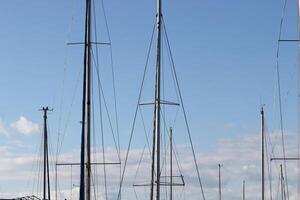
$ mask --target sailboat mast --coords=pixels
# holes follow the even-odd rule
[[[242,193],[242,200],[245,200],[245,180],[243,180]]]
[[[222,194],[221,191],[222,193],[221,188],[221,164],[218,164],[218,173],[219,177],[218,175],[219,180],[218,178],[219,182],[219,200],[223,199],[222,198]]]
[[[48,194],[48,199],[50,200],[50,186],[49,171],[49,167],[48,150],[48,141],[47,124],[47,113],[49,110],[49,108],[48,107],[44,107],[39,111],[43,111],[44,127],[43,133],[44,153],[44,160],[43,165],[44,163],[43,172],[43,200],[46,200],[46,190],[48,190],[47,192]],[[47,189],[46,188],[47,186]]]
[[[284,200],[284,180],[283,176],[282,163],[280,166],[280,179],[281,193],[281,200]]]
[[[173,185],[173,160],[172,155],[173,147],[172,142],[173,144],[172,140],[173,142],[173,131],[171,127],[170,129],[170,200],[174,199],[173,198],[173,187],[172,189]]]
[[[298,108],[298,157],[300,157],[300,0],[298,0],[298,10],[297,8],[298,14],[297,12],[298,18],[297,26],[298,30],[298,42],[297,46],[298,50],[298,96],[297,100]],[[300,160],[298,160],[298,200],[300,196]]]
[[[91,41],[90,43],[91,37],[91,0],[86,0],[86,8],[85,31],[85,39],[84,62],[84,66],[83,89],[83,94],[82,117],[82,127],[81,150],[81,165],[80,188],[80,200],[90,200],[90,196],[91,192],[90,193],[91,183],[91,168],[90,170],[91,162],[90,157],[91,139],[90,135],[91,131],[91,78],[92,80],[91,73]]]
[[[262,169],[261,176],[262,176],[261,179],[262,195],[261,193],[262,197],[261,196],[262,200],[264,200],[265,194],[265,174],[264,159],[265,161],[264,156],[264,145],[265,141],[264,130],[264,111],[262,106],[261,111],[261,171]]]
[[[155,89],[155,97],[154,116],[153,143],[152,162],[151,187],[150,200],[154,200],[154,178],[155,148],[155,144],[156,146],[156,182],[155,180],[156,186],[156,200],[160,200],[160,178],[161,174],[160,169],[160,124],[161,126],[160,120],[161,122],[160,115],[161,109],[160,105],[161,101],[161,27],[161,18],[162,14],[161,9],[161,0],[157,0],[156,30],[157,32],[157,49],[156,68]],[[156,145],[155,142],[155,138],[156,140]]]

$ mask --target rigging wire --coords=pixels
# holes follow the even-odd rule
[[[162,22],[164,29],[163,28],[166,37],[167,45],[169,52],[171,60],[172,67],[173,69],[176,82],[177,89],[179,94],[181,104],[184,117],[184,119],[186,126],[190,143],[192,151],[193,157],[194,162],[197,173],[199,183],[203,200],[205,200],[205,197],[202,183],[199,169],[194,148],[190,131],[189,125],[187,120],[187,116],[185,110],[184,103],[183,105],[183,100],[181,92],[179,85],[178,79],[175,67],[174,60],[172,54],[170,45],[166,29],[164,19],[162,16]]]
[[[177,150],[176,145],[173,145],[173,146],[172,150],[175,156],[176,164],[177,164],[180,175],[183,175],[182,171],[182,167],[180,162],[179,161],[178,151]],[[165,119],[165,115],[162,114],[163,117],[162,117],[165,129],[167,129],[166,121]],[[167,130],[168,137],[170,137],[169,130]],[[173,139],[174,141],[174,136]]]
[[[110,32],[109,28],[108,23],[106,12],[103,0],[101,0],[101,5],[103,12],[105,22],[106,30],[107,30],[108,42],[110,43],[109,47],[110,51],[110,57],[111,67],[112,81],[114,101],[115,118],[116,122],[116,130],[118,137],[119,138],[119,131],[118,114],[117,104],[116,87],[116,82],[114,65],[113,58],[113,52],[111,39]],[[118,144],[120,150],[120,139],[119,139],[118,140],[119,143]]]
[[[99,86],[98,89],[99,97],[100,99],[102,95],[102,98],[104,105],[108,120],[109,124],[109,128],[110,128],[112,134],[115,147],[116,148],[119,161],[121,160],[120,157],[120,150],[118,148],[118,143],[114,133],[112,122],[109,112],[108,107],[106,102],[106,98],[105,98],[103,89],[100,76],[99,66],[96,67],[96,69],[97,81]],[[92,54],[93,62],[97,63],[96,59],[94,54],[92,50]],[[98,57],[97,55],[96,57]]]
[[[266,151],[267,163],[268,174],[269,184],[269,193],[270,197],[269,195],[270,200],[274,199],[273,198],[272,193],[272,174],[271,167],[270,158],[270,154],[268,153],[269,147],[267,142],[265,142]],[[269,134],[265,134],[265,141],[267,141],[268,137]],[[266,133],[268,133],[268,129],[265,121],[265,125]]]
[[[276,69],[277,75],[278,93],[279,108],[280,122],[281,139],[282,145],[282,150],[284,161],[283,160],[284,166],[284,171],[286,184],[285,184],[287,192],[287,199],[289,200],[289,194],[288,183],[286,162],[285,157],[286,159],[285,145],[284,134],[283,115],[282,110],[282,106],[281,87],[280,75],[279,64],[279,60],[280,46],[280,42],[282,35],[282,29],[283,25],[284,17],[286,10],[287,0],[284,0],[284,3],[283,10],[280,22],[280,28],[279,32],[277,48],[276,59]]]
[[[147,134],[147,132],[145,122],[142,111],[143,110],[139,109],[141,118],[144,131],[146,139],[147,146],[148,146],[149,153],[151,156],[151,150],[150,146],[149,137],[151,131],[151,127],[148,132]],[[154,119],[153,117],[152,124]]]
[[[99,61],[99,56],[98,58],[99,52],[97,51],[99,51],[97,43],[98,42],[97,35],[97,30],[95,10],[95,1],[93,1],[94,17],[94,26],[96,46],[96,63],[95,63],[97,67],[96,66],[96,70],[98,85],[98,95],[99,111],[100,123],[100,127],[102,146],[102,159],[104,163],[103,168],[104,181],[105,195],[105,199],[107,200],[107,183],[106,168],[105,161],[106,163],[105,150],[104,131],[103,124],[102,105],[100,87],[101,89],[100,83],[101,85],[100,78],[100,72],[99,66],[100,68]],[[93,56],[94,58],[94,53]]]
[[[74,89],[71,101],[70,107],[68,111],[66,117],[67,115],[66,121],[61,137],[60,141],[58,141],[59,143],[57,149],[58,147],[57,154],[57,161],[59,160],[59,156],[61,152],[64,140],[67,133],[67,131],[69,127],[70,120],[73,106],[75,102],[75,98],[79,87],[80,78],[82,74],[83,70],[80,68],[78,72],[77,79],[75,85],[75,89]]]
[[[119,153],[120,154],[119,157],[120,166],[119,171],[119,177],[121,183],[121,172],[122,172],[121,168],[122,168],[121,162],[121,158],[120,135],[119,128],[118,109],[117,105],[116,86],[116,82],[114,65],[113,58],[113,52],[111,39],[106,12],[103,0],[101,0],[101,5],[104,17],[107,34],[109,43],[110,43],[109,50],[110,48],[110,59],[111,65],[112,81],[114,101],[115,119],[116,128],[118,145]]]
[[[61,129],[62,117],[63,109],[62,111],[63,105],[64,96],[65,86],[66,76],[67,72],[68,64],[67,56],[66,55],[64,61],[63,78],[61,88],[61,96],[59,108],[58,123],[58,128],[57,135],[58,133],[56,148],[56,162],[58,162],[59,146],[61,137]],[[72,28],[74,24],[74,18],[75,6],[73,5],[72,13],[71,22],[69,26],[68,35],[67,33],[67,38],[70,38],[71,32],[72,32]],[[68,49],[66,46],[65,51],[65,55],[69,54],[68,53]],[[73,1],[73,4],[75,4],[75,1]],[[66,41],[66,43],[68,43],[68,39]]]
[[[155,25],[154,24],[153,28],[149,46],[147,56],[143,74],[143,76],[139,92],[138,99],[136,106],[135,112],[133,120],[133,124],[131,130],[130,136],[126,153],[125,158],[122,174],[121,178],[119,191],[117,200],[120,200],[121,196],[121,190],[124,179],[127,163],[129,155],[129,152],[131,148],[132,140],[135,127],[135,124],[138,112],[140,102],[144,85],[146,74],[148,68],[148,64],[150,56],[151,49],[153,41],[154,33],[155,29]]]
[[[265,142],[265,147],[267,162],[267,168],[269,183],[269,193],[270,197],[269,195],[270,200],[274,199],[272,197],[272,175],[271,170],[270,159],[268,151],[268,147],[269,149],[267,142]],[[267,134],[265,134],[265,141],[267,141]],[[266,133],[268,133],[267,128],[267,127],[265,124]]]
[[[96,132],[95,123],[95,112],[92,112],[92,124],[93,130],[92,128],[93,138],[93,156],[94,162],[97,162],[97,144],[96,135],[95,130]],[[98,176],[97,170],[97,166],[95,166],[93,167],[94,171],[94,173],[95,179],[92,175],[92,179],[94,184],[94,191],[93,189],[95,199],[97,199],[98,191],[98,183],[97,174]],[[94,80],[92,77],[92,85],[91,94],[93,100],[94,98]],[[92,100],[91,105],[92,103],[92,111],[96,110],[95,109],[95,101]],[[100,113],[102,113],[101,110],[100,108]],[[93,74],[93,69],[92,72]],[[93,75],[92,76],[93,78]]]
[[[41,133],[40,146],[39,151],[39,155],[37,159],[37,171],[36,175],[34,179],[37,178],[36,188],[37,196],[39,196],[39,191],[41,191],[41,184],[40,186],[41,178],[41,173],[42,157],[43,142],[42,137],[43,137]],[[35,185],[35,181],[34,180],[33,189],[34,190]]]

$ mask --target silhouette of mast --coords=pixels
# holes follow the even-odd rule
[[[261,199],[264,200],[265,194],[265,174],[264,159],[265,161],[264,156],[265,158],[264,153],[264,146],[265,142],[264,129],[264,111],[262,106],[261,111],[261,185],[262,183],[261,188],[262,194]]]
[[[86,8],[85,31],[85,39],[84,62],[84,68],[83,87],[83,91],[82,114],[82,126],[81,147],[81,151],[80,182],[80,193],[79,200],[90,200],[90,196],[91,192],[90,193],[91,181],[91,162],[90,158],[91,138],[90,134],[91,130],[91,0],[86,0]]]
[[[157,14],[156,18],[157,44],[156,70],[155,87],[155,96],[154,117],[153,142],[152,163],[151,182],[151,186],[150,199],[153,200],[154,198],[154,181],[155,151],[156,153],[156,182],[155,180],[156,186],[156,200],[160,200],[160,179],[161,175],[160,168],[160,131],[161,121],[160,117],[161,103],[161,33],[162,23],[161,16],[162,18],[161,5],[161,0],[157,0]],[[156,144],[156,149],[155,147]]]
[[[51,199],[50,192],[50,186],[49,169],[49,165],[48,146],[48,141],[47,122],[47,115],[48,111],[53,111],[46,107],[41,107],[43,108],[39,110],[42,111],[43,111],[44,127],[43,134],[43,144],[44,148],[43,159],[43,200],[49,199],[49,200]]]

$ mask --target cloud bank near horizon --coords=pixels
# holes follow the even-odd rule
[[[204,188],[206,199],[216,199],[218,196],[218,164],[222,164],[222,188],[223,198],[228,199],[236,200],[241,198],[242,190],[242,181],[246,180],[246,195],[249,200],[260,198],[260,167],[261,163],[260,150],[260,134],[248,134],[229,138],[219,138],[215,148],[210,152],[202,153],[198,151],[196,155]],[[18,147],[4,146],[0,148],[1,155],[0,162],[0,175],[1,179],[0,188],[0,197],[12,197],[31,194],[34,193],[38,195],[37,190],[39,190],[37,178],[41,176],[40,169],[35,165],[38,163],[39,157],[31,153],[16,152],[11,148],[26,148],[26,144],[20,144],[20,141]],[[142,160],[137,174],[136,175],[137,167],[143,149],[132,149],[125,175],[122,199],[135,199],[135,194],[141,199],[145,199],[149,198],[149,188],[145,187],[137,188],[133,189],[132,183],[149,183],[150,165],[149,155]],[[188,145],[181,144],[177,145],[178,155],[180,162],[180,170],[185,179],[186,185],[184,189],[180,188],[176,188],[174,195],[175,199],[180,199],[184,197],[191,200],[198,199],[201,195],[197,180],[192,156]],[[70,199],[71,195],[74,199],[78,194],[79,172],[78,167],[71,168],[66,167],[58,169],[59,184],[60,188],[59,199],[64,198]],[[111,199],[115,199],[118,191],[119,175],[120,172],[118,166],[106,167],[107,173],[108,194]],[[290,199],[292,200],[296,199],[297,187],[297,162],[287,164]],[[281,156],[280,132],[271,133],[267,141],[270,156]],[[297,139],[295,135],[291,133],[286,133],[286,148],[287,156],[297,156]],[[97,175],[97,182],[93,183],[97,186],[99,199],[104,199],[104,184],[103,167],[99,167],[92,172]],[[273,198],[279,195],[278,190],[279,163],[272,162],[272,179]],[[75,150],[60,155],[60,161],[65,162],[79,162],[79,150]],[[106,153],[106,161],[111,162],[117,161],[115,151],[111,148],[107,148]],[[53,195],[54,197],[54,169],[52,166],[51,171]],[[99,152],[95,154],[98,162],[101,162],[102,154]],[[175,164],[174,175],[181,173]],[[269,195],[269,181],[266,182],[267,197]],[[51,164],[54,165],[54,157],[51,157]],[[124,158],[125,151],[122,151],[122,158]],[[164,166],[168,169],[168,163]],[[164,193],[168,189],[163,189]]]

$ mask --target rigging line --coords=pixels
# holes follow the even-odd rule
[[[104,131],[103,124],[102,105],[100,87],[101,89],[100,74],[99,66],[100,68],[99,60],[99,56],[98,58],[99,53],[98,44],[96,43],[96,67],[97,65],[96,70],[98,85],[98,93],[99,107],[100,127],[101,133],[102,151],[102,157],[104,164],[106,161],[105,150]],[[104,181],[105,191],[105,199],[107,200],[108,196],[107,187],[106,165],[104,165],[103,168]],[[94,33],[96,42],[98,41],[97,36],[97,30],[96,17],[95,12],[96,14],[95,7],[95,1],[93,1],[94,19],[94,27],[95,32]],[[111,124],[111,128],[114,140],[115,140],[113,132],[112,126]],[[120,153],[117,146],[116,146],[118,153],[118,157]],[[108,113],[109,123],[111,123],[110,120],[109,114]],[[93,53],[93,59],[95,55]],[[119,160],[120,162],[120,158],[119,156]]]
[[[99,67],[98,55],[96,55],[96,63],[97,67],[94,68],[96,68],[96,72],[98,85],[98,92],[100,115],[101,136],[102,140],[102,158],[104,163],[105,163],[106,158],[105,160],[104,134],[103,119],[102,111],[101,94],[102,96],[103,102],[105,106],[106,111],[110,127],[114,142],[117,152],[119,160],[120,160],[120,150],[118,150],[118,148],[111,122],[110,117],[105,99],[103,90],[101,84],[100,76]],[[108,196],[107,187],[106,167],[106,166],[104,165],[103,168],[104,178],[105,192],[106,200]],[[92,50],[92,56],[95,63],[95,56]]]
[[[100,95],[102,94],[99,94],[99,102],[100,114],[101,112],[100,117],[101,132],[102,146],[102,158],[104,163],[106,162],[105,151],[105,146],[104,135],[103,124],[102,107],[101,99]],[[105,193],[105,199],[107,200],[107,194],[108,196],[107,188],[107,184],[106,169],[106,165],[104,165],[103,168],[104,177]],[[98,77],[98,81],[99,79],[99,73],[97,73]]]
[[[286,158],[285,145],[284,135],[283,120],[282,106],[281,91],[280,80],[279,65],[277,61],[277,75],[278,91],[279,105],[280,121],[280,125],[281,137],[282,147],[283,157]],[[287,196],[289,200],[289,198],[288,185],[286,165],[286,160],[284,160],[283,163],[284,163],[284,167],[285,179],[286,183],[285,185],[287,189]]]
[[[169,54],[167,53],[168,58],[170,65],[170,69],[172,76],[173,83],[175,88],[174,88],[177,99],[177,102],[179,102],[179,98],[180,100],[178,92],[176,88],[176,82],[173,70],[172,69],[172,64],[171,64],[172,62]],[[176,112],[176,114],[175,114],[172,127],[174,127],[175,124],[178,117],[180,107],[179,109],[179,107],[178,105]],[[166,43],[165,45],[167,46],[167,41],[166,36],[164,33],[163,36],[166,39],[162,40]],[[161,28],[164,29],[164,27]]]
[[[167,170],[167,149],[165,148],[166,146],[166,129],[164,129],[161,131],[160,138],[161,138],[160,140],[162,144],[162,148],[161,159],[162,161],[160,170],[160,174],[164,173],[163,172],[164,169],[166,174]],[[165,66],[164,57],[164,49],[163,42],[161,42],[161,57],[160,55],[161,61],[161,77],[162,87],[161,91],[163,99],[166,99],[165,79],[165,69],[164,64]],[[166,114],[164,113],[168,112],[166,110],[166,106],[164,103],[161,107],[160,113]],[[166,190],[167,188],[168,187],[163,187],[162,190]],[[162,191],[165,195],[167,195],[167,192]],[[168,199],[167,196],[165,196],[165,199]],[[165,182],[167,181],[165,180],[164,180]]]
[[[175,156],[175,158],[179,171],[180,174],[183,175],[182,171],[182,167],[179,161],[179,158],[176,146],[175,146],[171,149],[173,149],[173,152]],[[162,115],[164,125],[165,129],[167,129],[168,138],[169,136],[170,138],[169,129],[168,131],[166,123],[165,116],[166,115]]]
[[[42,141],[40,141],[40,145],[36,146],[35,152],[35,156],[36,155],[34,164],[32,164],[31,169],[31,171],[36,172],[37,172],[39,165],[39,154],[41,150]],[[32,193],[34,192],[35,186],[35,182],[37,177],[37,173],[34,173],[34,176],[32,188]],[[29,181],[29,176],[28,179]]]
[[[141,116],[143,127],[146,139],[146,143],[144,147],[145,148],[147,144],[147,146],[149,151],[149,155],[150,155],[152,154],[150,146],[149,137],[149,136],[151,133],[151,129],[152,131],[151,127],[149,131],[147,134],[144,118],[141,110],[139,107],[139,111],[141,112],[139,112]],[[143,151],[141,158],[142,159],[144,153]],[[154,172],[155,177],[156,176],[156,172]],[[152,122],[152,124],[154,120],[154,116]]]
[[[34,189],[35,185],[35,179],[37,179],[36,191],[39,191],[39,187],[37,186],[39,186],[40,172],[41,163],[42,153],[42,143],[43,145],[42,137],[42,133],[41,135],[39,148],[36,149],[38,149],[36,161],[37,172],[35,173],[33,186],[32,190],[32,194],[34,192],[35,188]]]
[[[115,147],[116,148],[119,161],[121,160],[120,157],[120,149],[119,151],[117,143],[113,128],[110,115],[109,114],[108,108],[104,94],[103,88],[101,82],[100,76],[99,65],[97,65],[97,67],[95,66],[97,78],[98,86],[99,86],[98,88],[99,100],[102,96],[103,101],[107,116],[111,133],[112,134]],[[92,52],[93,61],[95,62],[95,56],[93,52],[94,51],[90,51]],[[97,54],[96,57],[97,58],[98,58]]]
[[[181,191],[179,195],[179,199],[183,199],[182,198],[184,194],[185,187],[182,187]]]
[[[178,152],[176,150],[176,146],[173,146],[172,150],[175,156],[175,158],[177,165],[180,175],[183,175],[182,170],[182,168],[178,158],[177,159],[178,154],[177,156]],[[169,138],[170,138],[170,134],[168,129],[167,126],[165,118],[165,116],[162,112],[161,110],[162,119],[163,117],[163,122],[166,133]],[[161,171],[165,165],[166,167],[166,162],[165,160],[162,164]],[[170,148],[169,147],[169,142],[168,144],[166,149]]]
[[[93,137],[93,158],[96,163],[97,161],[97,143],[95,131],[96,131],[95,124],[95,111],[94,113],[95,107],[95,101],[90,102],[92,103],[92,121],[93,131],[92,129]],[[97,199],[98,189],[98,179],[96,178],[98,174],[97,171],[97,167],[95,166],[94,168],[93,166],[95,178],[95,186],[93,192],[94,190],[95,199]],[[94,98],[94,79],[92,79],[92,85],[91,94],[93,100]]]
[[[162,117],[164,126],[164,130],[167,134],[167,135],[170,139],[170,136],[168,128],[166,121],[165,112],[164,114],[161,110],[160,112],[162,113],[160,113]],[[178,170],[179,168],[179,172],[182,176],[181,166],[180,166],[176,157],[176,155],[174,151],[176,162],[177,160]],[[162,172],[163,167],[166,166],[166,162],[167,163],[165,159],[161,166],[161,170]],[[167,145],[166,149],[170,148],[169,147],[169,145]],[[175,147],[177,146],[173,147],[173,149],[177,148]]]
[[[281,176],[279,171],[279,176],[277,177],[279,177],[278,181],[278,185],[277,188],[278,186],[277,192],[277,196],[276,194],[278,200],[279,198],[279,192],[281,191],[280,187],[281,181]]]
[[[284,159],[286,157],[285,150],[284,131],[283,125],[282,106],[281,87],[280,82],[279,63],[279,59],[280,45],[279,40],[281,40],[283,23],[284,17],[286,10],[287,0],[284,0],[284,5],[282,14],[280,22],[280,26],[278,40],[277,46],[276,63],[277,78],[278,90],[279,109],[280,117],[280,127],[281,131],[282,149]],[[288,200],[289,200],[289,195],[288,182],[286,164],[286,160],[284,160],[284,169],[286,185],[287,192],[287,196]]]
[[[98,81],[99,88],[98,89],[99,95],[102,94],[108,119],[109,121],[109,125],[111,130],[115,145],[116,149],[117,149],[119,162],[121,162],[120,154],[119,141],[117,143],[113,128],[110,115],[109,114],[107,105],[104,94],[100,78],[100,72],[99,67],[100,67],[99,63],[99,59],[98,57],[99,53],[99,49],[97,44],[96,45],[96,62],[95,62],[97,66],[96,69]],[[94,14],[94,20],[95,34],[95,39],[97,43],[97,32],[96,18]],[[94,56],[95,56],[93,53],[93,58],[94,62],[95,60]],[[94,12],[95,14],[95,5],[94,7]],[[100,96],[99,98],[101,98]]]
[[[126,169],[127,162],[131,145],[133,134],[135,128],[135,124],[139,107],[140,99],[141,101],[142,92],[146,75],[147,70],[148,66],[149,59],[151,51],[151,49],[153,41],[154,33],[155,29],[155,25],[154,24],[151,36],[151,38],[148,51],[145,65],[144,69],[143,76],[141,84],[139,93],[134,116],[133,120],[133,124],[131,130],[130,137],[129,141],[125,158],[122,174],[121,178],[119,191],[117,200],[120,200],[121,190],[123,182]]]
[[[98,88],[98,94],[99,108],[100,126],[101,133],[102,151],[102,157],[104,164],[106,161],[105,157],[104,136],[103,117],[102,112],[102,105],[101,94],[100,90],[101,86],[99,68],[99,64],[98,55],[96,55],[96,67],[95,65],[97,78]],[[105,195],[105,199],[107,199],[107,184],[106,169],[106,165],[104,165],[103,168],[104,181]],[[91,53],[92,52],[93,61],[95,62],[95,56],[92,49]],[[116,146],[116,143],[115,144]],[[117,149],[117,146],[116,147]]]
[[[93,193],[94,191],[94,198],[97,199],[96,190],[95,191],[96,186],[95,181],[95,175],[92,174],[92,170],[91,172],[91,177],[94,188]]]
[[[73,171],[72,166],[71,164],[70,177],[70,199],[72,200],[72,189],[73,183],[72,180],[73,182],[72,177],[72,169]]]
[[[103,0],[101,0],[101,3],[104,17],[105,21],[106,28],[108,36],[109,43],[111,44],[109,47],[110,51],[111,69],[113,82],[113,86],[114,102],[115,112],[116,128],[118,137],[118,141],[119,149],[120,149],[119,126],[117,103],[116,88],[115,74],[113,58],[113,54],[112,45],[110,33],[106,12]]]
[[[188,123],[186,114],[182,96],[181,91],[179,85],[178,79],[175,67],[174,60],[172,54],[168,37],[165,25],[164,19],[162,16],[162,22],[164,29],[163,28],[166,37],[167,45],[171,60],[172,67],[174,72],[176,83],[180,99],[181,104],[182,106],[182,110],[184,115],[184,119],[186,126],[191,147],[193,155],[194,162],[196,169],[198,178],[203,200],[205,200],[205,197],[204,192],[200,175],[200,173],[196,158],[196,156],[195,152],[191,135],[189,125]]]
[[[43,134],[41,134],[41,144],[40,155],[39,164],[38,179],[37,192],[41,192],[42,190],[42,167],[43,151]]]
[[[56,163],[58,160],[58,150],[60,141],[61,133],[61,129],[62,113],[63,101],[64,97],[65,85],[66,74],[68,66],[67,55],[64,60],[63,78],[61,89],[61,96],[59,108],[58,126],[58,128],[57,135],[58,133],[56,148]],[[71,38],[70,37],[72,31],[72,28],[74,23],[74,19],[75,5],[74,7],[75,1],[73,1],[73,6],[71,18],[71,22],[69,26],[69,30],[67,36],[68,34],[67,38]],[[65,47],[65,55],[69,54],[68,53],[68,49],[69,48]]]
[[[134,177],[133,184],[136,182],[137,177],[141,163],[142,162],[144,153],[146,148],[146,143],[143,148],[142,154],[139,160],[137,169]]]
[[[50,169],[53,173],[55,170],[55,166],[52,164],[56,163],[56,157],[54,153],[54,149],[52,145],[52,144],[51,140],[52,142],[51,136],[52,138],[51,130],[50,126],[47,127],[48,133],[48,138],[49,152],[47,156],[49,156],[50,153],[50,162],[48,168],[50,167]],[[49,176],[50,174],[48,176],[49,180],[47,181],[49,181],[48,183],[50,186],[50,183],[49,183],[51,179],[50,180]],[[52,179],[53,175],[51,175],[51,177]],[[47,172],[50,173],[49,171]],[[50,187],[49,185],[48,187]]]
[[[150,135],[151,129],[151,127],[149,131],[150,132],[147,132],[144,118],[142,112],[142,111],[143,110],[139,109],[142,122],[145,135],[148,148],[150,154],[151,156],[151,151],[149,139],[148,135]],[[154,121],[154,118],[153,119]],[[152,122],[153,124],[153,121]]]
[[[133,187],[135,198],[137,200],[138,200],[138,198],[135,188]]]
[[[267,165],[269,182],[269,193],[270,197],[269,195],[270,200],[272,200],[272,183],[271,185],[272,178],[270,164],[270,159],[268,151],[268,146],[267,142],[266,142],[265,143],[265,148],[267,161]],[[267,140],[267,134],[265,134],[265,141],[268,141]],[[268,133],[266,126],[265,124],[266,133]]]
[[[64,141],[65,135],[66,137],[67,129],[68,129],[71,116],[71,112],[74,104],[76,95],[78,90],[80,77],[81,77],[82,69],[80,68],[78,72],[77,78],[74,91],[73,93],[71,102],[69,110],[67,115],[66,124],[65,124],[62,136],[59,147],[57,156],[57,160],[59,160],[59,156],[61,152],[62,146]]]

